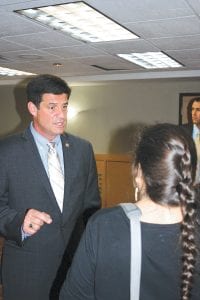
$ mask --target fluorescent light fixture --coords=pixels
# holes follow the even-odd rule
[[[49,6],[28,9],[22,10],[17,10],[16,12],[27,17],[65,33],[69,34],[73,37],[84,41],[95,42],[135,39],[139,37],[137,36],[125,28],[104,15],[82,1],[78,1],[78,2]]]
[[[21,71],[13,69],[6,68],[2,67],[0,67],[0,76],[17,76],[28,75],[26,76],[30,75],[34,75],[36,74]]]
[[[147,52],[145,53],[140,53],[120,54],[116,54],[120,57],[134,63],[143,67],[147,69],[154,69],[173,68],[179,68],[184,66],[182,65],[168,56],[162,52]]]

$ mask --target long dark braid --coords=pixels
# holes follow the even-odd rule
[[[188,149],[186,149],[182,159],[182,180],[179,184],[179,189],[178,187],[180,200],[183,210],[183,219],[181,228],[182,238],[182,247],[183,251],[182,258],[182,272],[181,295],[181,300],[189,300],[191,295],[192,286],[193,282],[197,250],[195,242],[195,223],[197,208],[193,184],[193,180],[191,174],[191,157]]]
[[[158,124],[148,128],[144,131],[136,151],[136,165],[140,164],[143,174],[146,186],[146,192],[151,200],[162,205],[177,206],[181,206],[183,213],[183,219],[181,229],[182,253],[182,268],[180,292],[180,300],[189,300],[191,293],[193,281],[197,251],[195,240],[196,199],[194,189],[194,182],[196,170],[197,157],[194,143],[192,139],[184,129],[176,125],[168,124]]]

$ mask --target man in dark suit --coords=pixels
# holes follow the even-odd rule
[[[40,75],[33,78],[27,86],[28,109],[34,120],[23,133],[14,136],[8,137],[0,142],[0,234],[5,237],[2,266],[2,277],[4,300],[40,300],[57,299],[56,294],[53,287],[58,288],[57,277],[65,276],[60,270],[63,258],[71,255],[69,242],[72,238],[72,233],[75,229],[78,220],[86,221],[91,214],[100,207],[100,201],[97,180],[96,166],[91,144],[83,139],[64,133],[66,123],[67,107],[71,90],[64,80],[58,77],[50,75]],[[63,193],[58,202],[56,193],[49,177],[50,173],[48,157],[49,153],[49,142],[55,147],[56,159],[59,163],[59,171],[62,177],[58,183]],[[61,185],[62,178],[64,178],[64,189]]]
[[[199,183],[200,181],[200,97],[193,97],[188,104],[187,111],[188,109],[188,124],[183,124],[183,126],[189,133],[193,138],[194,139],[197,151],[197,155],[198,159],[197,169],[196,182]]]

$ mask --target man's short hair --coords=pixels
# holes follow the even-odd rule
[[[32,102],[38,107],[42,99],[43,94],[48,93],[57,94],[55,95],[63,94],[63,93],[68,95],[68,99],[70,97],[71,93],[71,89],[65,81],[59,77],[53,75],[47,74],[43,74],[35,77],[31,79],[26,88],[27,97],[27,101],[31,101]]]

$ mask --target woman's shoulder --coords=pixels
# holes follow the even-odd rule
[[[123,219],[127,219],[127,218],[124,213],[123,210],[120,205],[116,205],[116,206],[108,208],[102,208],[95,213],[90,219],[89,221],[94,224],[94,223],[98,224],[97,223],[105,224],[110,223],[117,221],[121,221]]]

